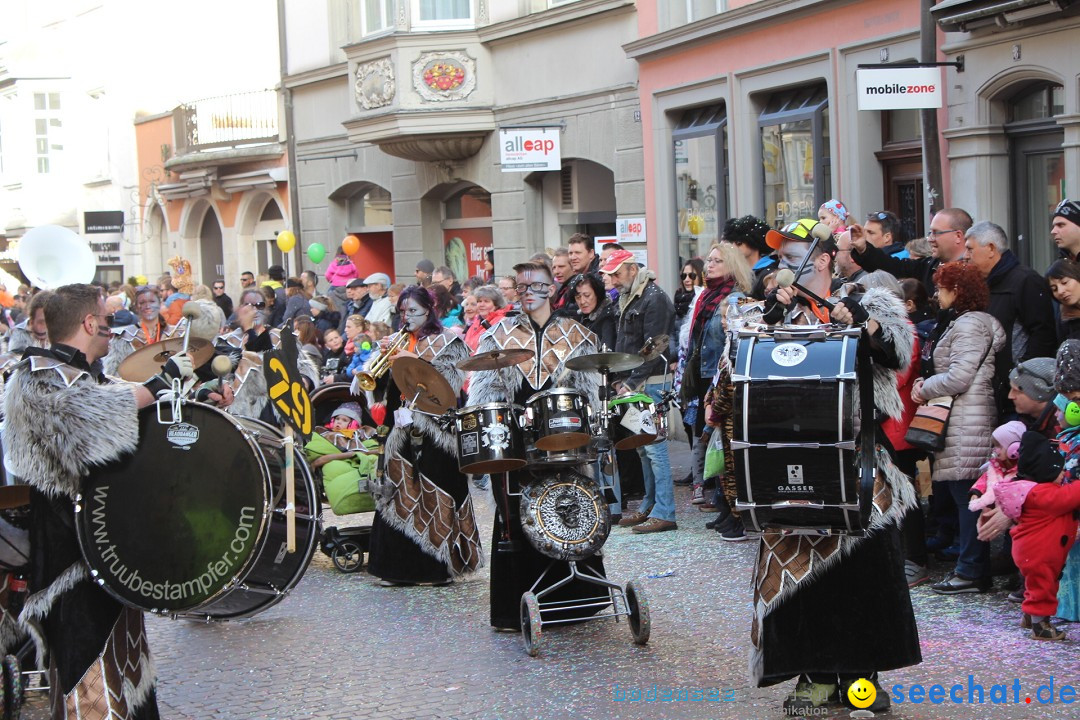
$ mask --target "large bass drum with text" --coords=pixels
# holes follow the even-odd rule
[[[734,433],[732,448],[738,497],[736,505],[749,529],[760,531],[767,529],[809,534],[865,534],[869,520],[874,479],[873,454],[875,440],[872,406],[869,357],[859,351],[860,330],[795,327],[778,327],[765,332],[741,332],[734,372]]]
[[[300,452],[294,452],[295,476],[296,552],[287,553],[283,434],[276,428],[251,418],[233,416],[205,404],[183,403],[181,422],[159,423],[157,404],[139,411],[140,437],[136,452],[94,470],[85,478],[76,508],[76,528],[81,548],[95,581],[120,602],[155,613],[220,620],[251,616],[276,604],[296,585],[309,565],[320,535],[321,507],[311,473]]]

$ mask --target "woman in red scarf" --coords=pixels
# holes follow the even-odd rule
[[[499,289],[493,285],[485,285],[475,289],[472,294],[476,302],[476,315],[466,331],[464,341],[472,352],[476,351],[480,338],[487,329],[494,326],[505,317],[510,308]]]

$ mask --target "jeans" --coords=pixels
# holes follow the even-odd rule
[[[956,538],[960,547],[960,553],[956,565],[955,572],[967,579],[978,579],[989,575],[989,563],[990,547],[988,543],[977,540],[977,520],[980,513],[969,511],[968,504],[970,499],[969,492],[974,480],[960,480],[958,481],[940,481],[935,483],[935,487],[946,485],[957,507],[958,519],[958,530]]]
[[[675,521],[674,485],[671,473],[667,441],[643,446],[636,450],[642,461],[642,467],[645,490],[645,495],[640,507],[650,508],[649,517],[669,521]],[[655,402],[659,402],[663,384],[646,384],[644,391]]]
[[[614,495],[614,502],[608,503],[611,516],[622,515],[622,496],[617,463],[612,462],[612,468],[613,474],[604,473],[604,466],[607,461],[607,453],[601,453],[594,465],[595,473],[595,477],[602,492],[607,488],[611,488]]]

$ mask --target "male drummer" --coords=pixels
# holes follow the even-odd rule
[[[595,408],[600,377],[594,372],[566,371],[565,360],[597,352],[595,335],[573,319],[552,313],[551,302],[555,280],[546,264],[524,263],[515,266],[516,286],[523,314],[506,317],[481,337],[476,353],[525,348],[535,354],[515,367],[473,372],[467,406],[508,401],[521,406],[535,393],[554,387],[567,387],[581,392]],[[496,476],[492,484],[497,508],[491,555],[490,588],[490,623],[496,630],[515,631],[520,630],[519,607],[521,598],[552,562],[528,543],[522,530],[518,495],[521,486],[541,479],[526,468],[509,474],[505,480]],[[597,595],[596,588],[583,587],[579,580],[547,598],[569,600]],[[566,562],[556,561],[544,580],[548,585],[569,575]],[[602,557],[595,555],[581,562],[595,574],[603,575]]]
[[[916,501],[910,482],[895,466],[887,437],[879,429],[876,448],[863,446],[861,452],[875,452],[877,475],[867,537],[800,535],[781,536],[778,532],[763,532],[755,568],[752,673],[758,686],[769,686],[797,676],[799,683],[783,704],[786,714],[811,714],[815,708],[848,700],[847,688],[859,677],[871,681],[878,691],[870,710],[876,713],[889,707],[889,698],[877,680],[877,672],[921,663],[918,635],[907,587],[898,528],[906,510]],[[870,354],[872,377],[859,377],[860,382],[872,383],[876,418],[900,417],[903,409],[896,384],[896,371],[904,369],[910,361],[914,335],[901,300],[884,289],[871,289],[860,298],[828,299],[836,247],[831,235],[811,250],[816,219],[804,219],[768,233],[765,241],[779,253],[780,267],[796,272],[804,266],[792,286],[777,289],[766,299],[766,321],[800,325],[851,324],[862,328],[858,352]],[[853,238],[863,230],[856,224],[850,228]]]
[[[92,582],[81,554],[74,527],[74,502],[80,490],[80,479],[91,467],[135,450],[139,439],[138,410],[154,402],[156,393],[193,374],[188,355],[170,357],[158,374],[142,385],[109,384],[101,373],[100,361],[108,351],[111,321],[97,288],[84,283],[57,288],[43,309],[51,348],[29,348],[8,384],[4,406],[6,463],[11,472],[31,484],[31,553],[30,593],[19,622],[29,623],[38,646],[39,660],[49,650],[53,718],[158,718],[155,685],[141,611],[121,605]]]

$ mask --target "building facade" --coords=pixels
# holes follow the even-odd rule
[[[621,46],[637,37],[633,0],[527,0],[515,3],[480,0],[369,0],[347,3],[282,0],[286,71],[283,81],[294,139],[301,246],[322,242],[329,251],[321,270],[348,233],[359,237],[361,250],[353,259],[363,273],[382,271],[409,282],[421,257],[451,268],[461,278],[481,273],[487,249],[494,249],[495,272],[502,275],[537,251],[562,245],[573,232],[614,236],[619,218],[644,216],[645,192],[635,64],[625,56]],[[501,131],[522,128],[559,138],[560,169],[503,172],[500,154]]]

